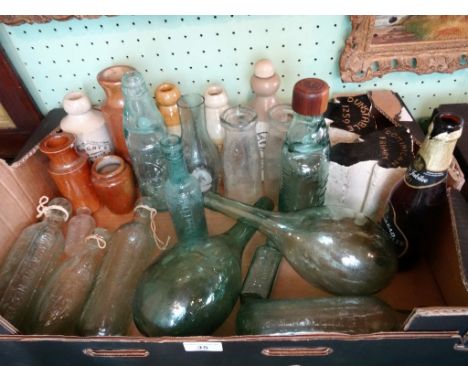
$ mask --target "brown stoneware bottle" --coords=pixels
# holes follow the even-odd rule
[[[92,182],[96,192],[102,204],[106,205],[112,213],[123,214],[131,212],[134,206],[137,194],[133,174],[130,167],[121,157],[113,155],[109,155],[100,158],[95,161],[92,167],[91,172]]]
[[[133,67],[124,65],[115,65],[107,68],[98,73],[97,80],[106,93],[106,99],[101,106],[101,110],[114,143],[116,154],[123,157],[129,162],[131,161],[125,139],[122,125],[123,111],[123,97],[121,89],[121,81],[124,73],[135,70]]]
[[[90,168],[86,155],[78,153],[75,148],[75,136],[70,133],[58,133],[47,136],[41,143],[39,148],[41,152],[48,156],[49,160],[49,166],[48,170],[52,178],[63,196],[70,200],[75,211],[80,208],[85,207],[89,208],[94,213],[99,209],[100,205],[99,200],[91,183]]]
[[[155,91],[155,96],[157,105],[160,112],[168,129],[168,133],[176,135],[181,136],[181,131],[180,118],[179,116],[177,102],[181,95],[179,90],[176,85],[166,82],[158,86]]]

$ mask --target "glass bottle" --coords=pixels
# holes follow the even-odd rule
[[[294,87],[292,106],[295,113],[284,142],[281,155],[281,166],[282,176],[279,197],[279,211],[288,212],[311,207],[321,206],[324,202],[328,173],[330,145],[327,127],[323,115],[326,110],[328,102],[329,87],[324,81],[314,78],[307,78],[297,82]]]
[[[58,258],[64,251],[64,238],[62,232],[63,225],[71,214],[71,205],[69,201],[63,198],[53,198],[46,207],[38,208],[39,213],[38,217],[45,215],[43,221],[29,226],[23,230],[9,251],[0,269],[0,314],[23,332],[28,326],[30,307],[37,293],[54,268]],[[48,197],[42,197],[40,206],[48,202]]]
[[[140,332],[149,336],[175,336],[206,335],[210,334],[225,321],[233,309],[238,297],[242,282],[241,257],[245,246],[257,229],[240,221],[224,234],[210,237],[204,240],[185,242],[180,241],[172,248],[160,256],[145,272],[135,293],[134,306],[134,320]],[[273,204],[269,199],[261,198],[255,206],[272,210]]]
[[[91,102],[88,97],[83,91],[67,93],[64,97],[63,102],[63,107],[67,114],[60,122],[60,127],[63,131],[71,133],[76,136],[76,147],[79,152],[85,152],[90,160],[92,162],[100,157],[113,152],[113,144],[110,136],[103,116],[101,112],[92,108]]]
[[[182,139],[184,150],[184,155],[189,172],[199,181],[202,192],[210,190],[216,192],[222,168],[220,158],[216,147],[209,137],[206,128],[204,97],[198,94],[186,94],[181,96],[177,103],[179,112],[182,130]]]
[[[108,249],[89,297],[82,312],[78,328],[81,335],[91,336],[126,335],[132,318],[132,300],[136,286],[143,272],[153,259],[156,252],[155,242],[151,226],[155,211],[151,198],[143,197],[137,203],[132,221],[121,226],[113,233],[108,244]]]
[[[312,284],[320,287],[332,293],[344,295],[364,295],[373,294],[388,284],[396,270],[396,256],[390,243],[381,227],[359,212],[340,207],[317,207],[289,213],[263,211],[230,199],[225,198],[210,192],[204,195],[205,206],[233,218],[241,218],[259,228],[283,255],[299,275]]]
[[[114,155],[109,155],[100,158],[94,162],[91,171],[91,177],[93,185],[100,200],[109,210],[116,214],[123,214],[131,212],[137,197],[137,190],[135,184],[133,173],[129,165],[121,157]]]
[[[99,200],[92,185],[90,174],[90,167],[85,154],[79,154],[74,147],[75,143],[75,136],[70,133],[58,133],[47,136],[41,143],[39,147],[41,152],[48,156],[49,160],[48,171],[60,192],[63,196],[70,200],[75,211],[82,207],[87,207],[94,213],[99,209],[100,205]]]
[[[178,111],[177,102],[181,95],[181,94],[177,86],[171,83],[165,82],[157,87],[155,91],[155,97],[159,110],[163,117],[169,133],[174,135],[181,136],[181,131],[180,120]]]
[[[219,85],[210,85],[205,91],[204,95],[205,99],[206,127],[210,138],[217,147],[219,152],[222,153],[224,144],[225,132],[220,119],[222,113],[229,107],[227,94],[223,87]]]
[[[447,206],[447,172],[452,160],[452,155],[458,139],[462,133],[463,119],[458,115],[451,113],[439,113],[434,118],[428,129],[428,133],[415,158],[408,168],[404,177],[394,188],[389,199],[386,211],[381,223],[383,228],[392,242],[398,255],[400,269],[411,268],[419,257],[431,247],[431,239],[440,229],[441,214]]]
[[[294,335],[318,332],[335,332],[351,334],[362,334],[400,330],[400,320],[396,312],[385,303],[375,297],[369,296],[355,296],[351,297],[339,296],[301,299],[257,300],[251,300],[247,303],[242,305],[238,313],[236,321],[236,334],[241,335]]]
[[[107,97],[101,107],[101,111],[105,120],[113,141],[115,148],[115,153],[120,156],[125,158],[129,162],[131,161],[124,135],[123,125],[122,127],[124,101],[121,87],[123,74],[135,70],[133,67],[125,65],[117,65],[103,69],[97,76],[97,81],[104,90]]]
[[[278,104],[268,110],[268,126],[269,132],[268,137],[264,151],[264,193],[277,204],[281,182],[281,161],[282,149],[288,129],[292,121],[294,114],[292,107],[288,104]]]
[[[142,75],[136,71],[125,73],[122,80],[122,89],[124,97],[123,123],[127,145],[131,156],[133,167],[142,195],[152,197],[158,210],[167,210],[164,194],[164,186],[167,176],[166,164],[160,146],[160,139],[166,135],[166,128],[162,118],[148,90]]]
[[[174,135],[169,135],[161,140],[161,146],[168,165],[168,178],[165,185],[166,199],[171,216],[177,235],[178,241],[187,242],[193,240],[203,240],[208,237],[208,233],[204,210],[203,197],[198,180],[188,173],[183,154],[183,150],[180,138]]]
[[[253,204],[262,194],[261,170],[260,157],[256,140],[255,126],[257,121],[257,116],[254,110],[250,108],[239,106],[227,109],[221,116],[221,121],[226,133],[224,153],[223,161],[224,165],[224,181],[225,195],[230,198],[241,201],[248,204]]]
[[[76,326],[80,317],[83,307],[90,292],[101,263],[110,234],[106,229],[96,228],[92,234],[83,239],[80,246],[76,247],[69,258],[55,270],[40,293],[32,315],[32,326],[29,333],[40,334],[50,334],[71,335],[76,334]]]
[[[81,246],[84,240],[96,227],[96,223],[93,217],[89,208],[83,207],[76,210],[76,215],[71,218],[68,224],[67,228],[67,232],[65,242],[65,253],[69,256],[73,255],[76,251],[77,247]]]

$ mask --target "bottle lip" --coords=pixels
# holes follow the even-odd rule
[[[293,109],[291,104],[286,103],[282,103],[274,106],[270,108],[267,112],[269,121],[277,127],[283,131],[287,131],[296,113]]]
[[[228,104],[228,98],[225,90],[222,86],[217,84],[215,84],[208,86],[204,94],[206,107],[213,108],[221,107]]]
[[[195,108],[201,106],[205,103],[205,99],[204,96],[198,93],[189,93],[185,94],[182,94],[180,98],[178,99],[177,104],[178,107],[184,109],[190,109]]]
[[[179,99],[181,95],[179,90],[175,84],[168,82],[164,82],[157,87],[155,91],[155,95],[157,103],[164,106],[169,106],[176,105],[177,100]]]
[[[255,125],[257,121],[257,114],[254,109],[244,106],[238,105],[227,109],[221,114],[220,118],[221,122],[226,128],[234,130],[243,130],[250,127]]]
[[[117,175],[123,172],[126,164],[124,160],[120,157],[116,155],[107,155],[96,159],[92,166],[92,175],[96,178],[103,179],[107,179],[112,178]],[[105,171],[106,167],[112,166],[113,165],[117,165],[117,167],[110,171]]]
[[[39,147],[40,151],[45,154],[57,154],[65,151],[73,147],[75,142],[76,138],[73,134],[65,132],[56,133],[49,136],[44,139],[41,143]]]
[[[126,65],[116,65],[104,69],[99,72],[97,76],[98,81],[107,85],[121,85],[122,78],[125,73],[132,71],[137,71],[134,67]]]
[[[66,94],[63,99],[63,107],[67,114],[75,115],[80,114],[86,113],[90,110],[92,106],[90,100],[84,91],[73,91]]]

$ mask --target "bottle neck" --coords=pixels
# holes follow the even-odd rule
[[[307,145],[320,143],[328,141],[328,130],[323,115],[313,116],[307,116],[295,113],[293,119],[286,135],[286,143],[290,145],[299,144]]]
[[[135,94],[130,94],[124,91],[124,118],[126,121],[126,128],[142,130],[155,130],[164,125],[162,117],[156,107],[152,98],[147,90],[142,90],[141,93]]]
[[[168,171],[168,178],[170,182],[175,183],[179,183],[186,179],[189,175],[182,151],[176,154],[169,156],[171,157],[166,157],[167,161]]]

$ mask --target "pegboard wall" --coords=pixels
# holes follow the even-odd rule
[[[0,25],[0,41],[42,112],[60,106],[64,94],[69,91],[81,89],[87,92],[95,105],[102,102],[104,94],[96,80],[97,73],[105,67],[117,64],[132,65],[143,73],[152,91],[162,82],[170,81],[179,85],[182,93],[195,92],[203,93],[209,83],[218,83],[224,86],[233,104],[246,102],[251,95],[249,81],[255,60],[266,57],[273,61],[282,81],[279,96],[286,102],[290,100],[294,82],[305,77],[319,77],[328,82],[333,93],[364,91],[377,88],[392,89],[400,94],[415,117],[430,116],[433,108],[442,103],[468,102],[467,69],[450,74],[419,75],[412,73],[394,73],[360,84],[342,83],[339,74],[339,57],[351,27],[347,16],[117,16],[85,20],[55,21],[45,24],[21,25],[15,27]]]

